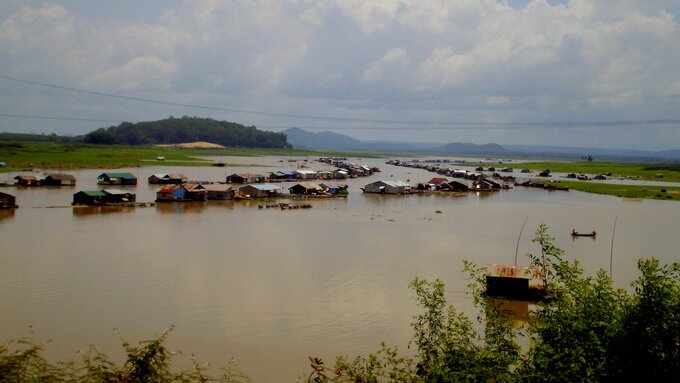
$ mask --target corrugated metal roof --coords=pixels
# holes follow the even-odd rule
[[[103,193],[111,195],[117,195],[134,194],[127,191],[118,189],[106,189],[102,190]]]
[[[519,266],[503,264],[492,264],[488,266],[489,270],[489,276],[496,277],[531,279],[529,280],[535,279],[542,280],[544,277],[543,271],[538,268],[533,266]]]
[[[266,184],[259,184],[247,185],[253,187],[259,190],[270,191],[281,191],[282,187],[278,185],[272,184],[268,184],[264,183]]]

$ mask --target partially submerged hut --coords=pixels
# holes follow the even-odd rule
[[[492,264],[488,266],[488,273],[486,276],[486,295],[493,297],[501,297],[510,299],[531,300],[538,300],[543,296],[545,288],[545,274],[538,267],[532,266],[520,266],[500,264]]]
[[[0,192],[0,209],[6,209],[17,208],[15,196],[6,193]]]

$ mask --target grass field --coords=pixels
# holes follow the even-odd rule
[[[144,147],[107,146],[34,142],[27,143],[11,142],[0,142],[0,161],[8,163],[6,168],[0,168],[0,172],[5,172],[21,169],[36,167],[50,169],[105,168],[109,169],[149,165],[157,165],[156,158],[160,156],[165,157],[164,164],[178,166],[209,166],[211,162],[196,158],[203,156],[259,156],[263,155],[280,156],[356,156],[360,155],[367,158],[380,156],[374,154],[358,153],[322,153],[310,151],[287,149],[264,149],[242,148],[207,149],[187,149]]]
[[[673,182],[680,182],[680,164],[644,164],[622,163],[596,162],[579,161],[577,162],[538,162],[514,163],[510,166],[518,170],[524,168],[528,168],[538,172],[549,168],[553,172],[567,173],[604,174],[611,173],[613,177],[630,178],[644,180],[653,180]]]
[[[639,199],[648,199],[671,200],[680,201],[680,187],[653,186],[643,185],[627,185],[599,183],[584,181],[570,181],[560,180],[557,185],[562,186],[566,186],[571,189],[585,192],[608,195],[626,198]],[[550,184],[554,182],[543,180],[534,180],[534,182]]]

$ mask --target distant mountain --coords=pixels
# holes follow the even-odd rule
[[[443,155],[521,157],[555,159],[580,159],[586,156],[591,156],[596,160],[615,160],[649,162],[680,162],[680,150],[650,151],[645,150],[566,147],[543,145],[501,145],[493,143],[485,144],[463,143],[456,142],[443,145],[439,143],[413,143],[382,141],[361,141],[349,136],[326,131],[318,133],[312,133],[299,128],[292,128],[281,132],[286,135],[289,143],[295,147],[314,150],[349,151],[362,151]]]
[[[443,146],[439,143],[413,143],[382,141],[361,141],[345,135],[329,132],[312,133],[299,128],[292,128],[282,132],[287,136],[288,142],[296,148],[318,150],[355,151],[389,152],[398,153],[437,154],[472,155],[508,155],[512,153],[497,144],[490,144],[480,145],[468,143],[453,143]]]
[[[287,141],[296,148],[302,149],[319,150],[361,150],[363,142],[348,136],[326,131],[318,133],[313,133],[297,128],[291,128],[281,132],[287,136]]]

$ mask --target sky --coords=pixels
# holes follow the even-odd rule
[[[116,124],[184,116],[208,117],[276,131],[296,126],[314,132],[327,130],[365,140],[448,143],[459,142],[647,149],[652,150],[680,149],[680,0],[513,0],[238,0],[139,1],[135,0],[0,1],[0,132],[77,134]]]

